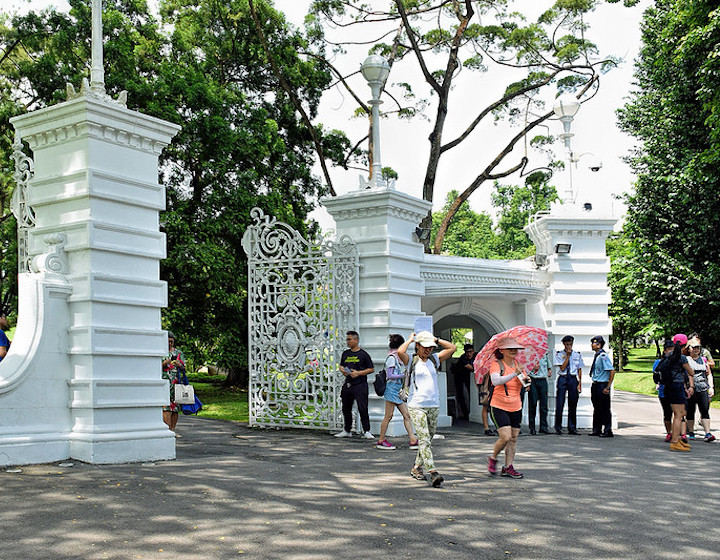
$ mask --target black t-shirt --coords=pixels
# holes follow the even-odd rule
[[[463,353],[456,361],[452,368],[452,372],[456,374],[468,374],[471,372],[465,367],[468,365],[472,365],[476,355],[474,352],[469,358]]]
[[[351,370],[359,371],[371,368],[375,369],[370,355],[362,349],[355,352],[348,349],[343,352],[341,358],[340,365]],[[354,377],[346,376],[344,381],[353,385],[367,382],[367,376]]]

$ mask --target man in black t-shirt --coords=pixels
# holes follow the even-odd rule
[[[469,418],[469,406],[468,401],[470,394],[470,377],[473,372],[473,363],[476,355],[472,344],[464,344],[464,353],[460,356],[451,369],[453,375],[455,388],[457,409],[456,414],[459,419],[466,420]]]
[[[368,408],[368,393],[367,375],[374,372],[374,365],[368,353],[359,347],[359,334],[355,331],[347,331],[346,341],[349,348],[342,353],[339,370],[345,377],[341,391],[342,409],[344,424],[344,430],[334,436],[339,437],[351,437],[353,401],[357,403],[363,430],[363,439],[374,439],[374,435],[370,431],[370,424]]]

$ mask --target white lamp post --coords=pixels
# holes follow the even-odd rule
[[[560,136],[564,143],[568,156],[569,183],[563,199],[563,204],[573,204],[574,198],[572,175],[573,154],[571,146],[571,138],[575,135],[570,131],[572,122],[580,107],[580,104],[574,96],[568,95],[563,95],[558,98],[553,108],[554,112],[563,124],[563,132]]]
[[[385,58],[379,55],[370,55],[365,59],[361,65],[361,72],[371,88],[372,98],[369,102],[371,109],[372,155],[372,166],[370,172],[370,187],[376,187],[382,184],[382,172],[380,152],[379,113],[379,106],[382,102],[380,99],[381,90],[389,74],[390,66]]]

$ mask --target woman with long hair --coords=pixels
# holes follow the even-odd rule
[[[495,354],[496,360],[490,367],[489,373],[491,382],[493,386],[493,392],[490,400],[491,414],[498,431],[498,438],[494,446],[492,455],[488,457],[488,470],[491,475],[498,475],[497,463],[499,454],[504,450],[505,454],[505,463],[500,472],[501,476],[516,478],[522,478],[523,474],[517,471],[513,465],[522,416],[522,408],[521,393],[529,382],[529,378],[517,363],[515,359],[519,350],[525,348],[513,338],[506,338],[499,341]]]
[[[665,395],[669,402],[673,414],[670,444],[670,450],[680,452],[690,452],[690,445],[680,440],[681,426],[686,413],[686,399],[694,393],[694,373],[688,362],[687,358],[682,352],[683,348],[687,343],[687,337],[683,334],[676,334],[673,338],[674,347],[671,353],[666,353],[657,368],[661,375],[661,380],[664,387]],[[686,389],[686,378],[690,384]]]
[[[407,405],[399,396],[399,392],[402,387],[405,374],[405,368],[409,359],[406,354],[404,362],[398,355],[398,349],[405,341],[404,337],[399,334],[390,334],[389,339],[389,352],[385,362],[385,369],[387,377],[386,389],[383,397],[385,401],[385,413],[381,425],[379,440],[375,447],[382,450],[393,450],[397,448],[386,440],[386,431],[397,407],[402,416],[405,428],[410,438],[409,449],[418,449],[418,442],[415,436]]]

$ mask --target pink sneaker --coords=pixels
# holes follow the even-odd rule
[[[523,474],[519,472],[514,469],[513,465],[510,465],[506,467],[502,467],[501,477],[502,476],[514,478],[516,479],[523,478]]]
[[[489,474],[494,476],[497,475],[497,458],[495,458],[491,456],[488,457],[487,465]]]
[[[670,433],[668,433],[665,438],[665,442],[670,442],[672,437],[672,434]]]
[[[419,441],[417,440],[413,441],[415,442],[411,441],[409,444],[409,449],[412,450],[417,450],[419,447]]]
[[[381,440],[383,441],[378,441],[375,447],[382,450],[395,450],[396,448],[395,446],[390,443],[386,440]]]

